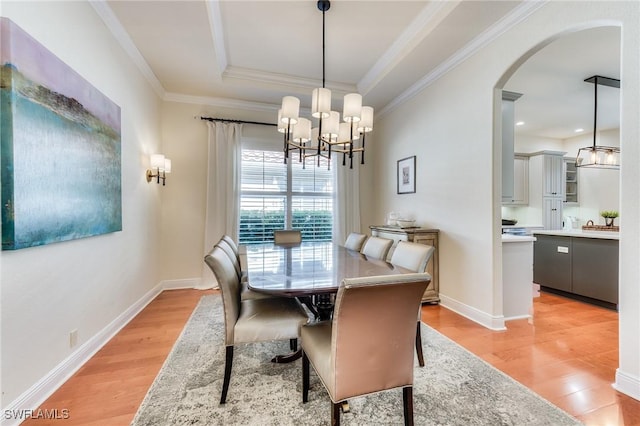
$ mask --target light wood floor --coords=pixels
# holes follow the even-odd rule
[[[508,330],[504,332],[492,332],[438,305],[425,305],[422,309],[423,321],[576,417],[587,425],[602,426],[640,426],[640,402],[616,392],[612,387],[618,356],[618,324],[617,313],[544,293],[534,304],[534,322],[530,325],[526,320],[508,321]],[[66,420],[33,420],[22,423],[27,426],[54,425],[103,425],[107,426],[128,425],[195,306],[202,295],[213,293],[194,290],[173,290],[162,293],[42,405],[43,409],[68,409],[70,418]]]

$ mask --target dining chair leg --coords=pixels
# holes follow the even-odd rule
[[[417,322],[416,341],[415,339],[416,351],[417,355],[419,364],[420,367],[424,367],[425,363],[424,364],[423,350],[421,338],[421,325],[420,321]]]
[[[302,353],[303,387],[303,403],[308,402],[309,382],[309,375],[310,371],[309,360],[304,350]]]
[[[403,394],[404,416],[404,422],[405,426],[413,426],[413,400],[412,387],[411,386],[403,388]]]
[[[225,368],[223,384],[222,393],[220,401],[221,405],[222,404],[226,403],[226,398],[228,390],[233,360],[233,346],[227,346],[226,351]]]
[[[332,423],[331,421],[332,426],[339,426],[340,424],[340,417],[341,403],[332,403]]]
[[[297,349],[297,338],[292,338],[294,339],[290,339],[290,349],[295,352]]]

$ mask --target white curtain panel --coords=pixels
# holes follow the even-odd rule
[[[225,233],[236,240],[238,233],[238,220],[240,185],[240,166],[241,146],[240,141],[242,128],[242,124],[237,123],[207,122],[208,130],[208,162],[205,225],[204,240],[204,255],[208,253]],[[214,276],[209,267],[203,261],[203,271],[201,288],[214,288],[218,286]]]
[[[361,233],[360,224],[359,173],[359,164],[355,164],[353,169],[341,165],[341,162],[332,160],[332,168],[334,168],[336,175],[336,186],[334,194],[334,204],[335,208],[333,230],[333,240],[339,244],[343,244],[348,236],[351,232]]]

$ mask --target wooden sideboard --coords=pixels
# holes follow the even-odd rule
[[[387,260],[390,260],[393,252],[398,241],[408,241],[433,246],[435,250],[432,257],[427,266],[427,272],[431,275],[432,280],[425,292],[422,299],[423,303],[439,303],[439,250],[438,246],[439,230],[426,228],[402,228],[395,226],[370,226],[372,236],[391,239],[395,241],[389,252]]]

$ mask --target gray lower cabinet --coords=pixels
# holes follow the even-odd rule
[[[618,240],[591,239],[587,238],[574,238],[572,243],[573,253],[573,268],[572,293],[616,304],[618,303]]]
[[[569,292],[571,291],[572,277],[571,248],[571,237],[536,235],[536,240],[534,244],[534,268],[533,281],[538,284],[548,287]]]
[[[613,304],[618,304],[618,240],[535,234],[536,240],[534,244],[534,282],[548,288]]]

